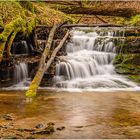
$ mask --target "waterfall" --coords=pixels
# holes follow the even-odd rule
[[[132,87],[136,87],[137,85],[126,78],[120,75],[116,74],[115,69],[112,63],[116,55],[116,40],[120,42],[120,41],[124,42],[121,39],[122,36],[123,38],[124,32],[120,31],[111,31],[97,30],[99,31],[94,30],[94,28],[81,28],[74,28],[71,32],[71,39],[67,44],[66,49],[67,55],[65,56],[60,56],[60,61],[56,66],[56,75],[54,78],[54,84],[55,86],[60,88],[77,89],[84,89],[88,90],[99,89],[119,89]]]
[[[22,40],[18,42],[14,42],[13,45],[12,50],[12,54],[29,54],[29,47],[26,41],[24,40]]]
[[[27,64],[23,63],[20,63],[15,65],[14,74],[14,81],[16,84],[27,79],[28,77],[28,69]]]

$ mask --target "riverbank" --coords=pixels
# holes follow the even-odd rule
[[[0,91],[0,106],[1,110],[0,115],[0,127],[1,129],[0,134],[0,138],[139,138],[140,136],[140,96],[139,91],[133,92],[134,91],[102,92],[71,93],[67,92],[45,91],[40,91],[37,98],[30,102],[26,102],[24,94],[24,91]]]

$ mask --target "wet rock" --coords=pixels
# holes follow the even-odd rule
[[[65,126],[60,126],[62,127],[55,128],[60,131],[61,131],[65,129]]]
[[[27,139],[36,139],[32,136],[28,136],[28,137],[25,138]]]
[[[20,137],[14,136],[6,136],[2,137],[2,139],[20,139]]]
[[[10,114],[4,114],[3,117],[5,120],[11,120],[9,121],[13,120],[13,116]]]
[[[43,128],[44,125],[40,123],[41,124],[38,124],[34,127],[38,129]]]
[[[17,131],[24,132],[24,131],[28,132],[32,132],[36,130],[35,129],[25,128],[18,128]]]
[[[55,130],[54,129],[54,125],[56,124],[52,123],[48,123],[47,125],[49,125],[44,129],[49,132],[54,132]]]
[[[9,128],[5,125],[0,125],[0,128],[2,129],[6,129]]]
[[[56,124],[52,122],[47,123],[48,126],[52,125],[52,126]]]
[[[23,137],[23,135],[18,133],[15,134],[18,136]]]
[[[83,128],[85,126],[75,126],[75,128]]]
[[[54,123],[50,122],[47,124],[48,126],[42,130],[37,130],[39,131],[32,132],[32,134],[50,134],[54,132],[55,132],[54,125]]]

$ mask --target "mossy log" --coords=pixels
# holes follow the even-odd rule
[[[140,58],[140,54],[139,53],[137,54],[118,54],[115,58],[113,62],[113,63],[115,66],[116,72],[120,74],[139,74],[140,72],[140,60],[139,62]]]
[[[3,58],[3,54],[6,42],[0,42],[0,64]]]
[[[18,32],[16,31],[22,30],[24,22],[23,24],[23,22],[22,18],[16,18],[18,19],[14,20],[5,26],[3,31],[0,35],[0,64],[3,58],[3,54],[5,47],[7,40],[8,42],[9,35],[10,37],[13,32]],[[11,38],[11,40],[10,43],[12,40]]]
[[[63,28],[67,28],[78,27],[125,27],[123,25],[113,24],[109,24],[106,23],[102,24],[70,24],[62,25]],[[35,27],[40,28],[42,27],[51,28],[46,25],[38,25]]]
[[[18,33],[18,31],[14,31],[11,36],[8,42],[7,47],[7,58],[10,59],[11,57],[11,47],[13,42],[15,38],[17,33]]]
[[[112,8],[110,4],[110,7],[102,6],[103,7],[99,6],[98,7],[92,6],[87,7],[89,6],[87,6],[83,7],[82,5],[82,7],[78,5],[79,6],[75,5],[71,5],[65,6],[66,5],[62,5],[56,8],[59,8],[57,9],[65,13],[70,14],[80,14],[95,15],[111,16],[116,16],[129,18],[134,15],[139,13],[138,12],[138,11],[134,9],[130,8],[126,7],[128,8],[122,7]]]
[[[46,45],[43,53],[40,60],[39,67],[35,76],[31,83],[29,88],[27,92],[26,91],[26,95],[27,97],[31,97],[36,96],[36,92],[40,83],[42,78],[45,71],[45,63],[46,59],[49,54],[52,43],[57,27],[57,25],[54,25],[50,32],[47,42],[47,43]]]
[[[56,56],[57,53],[62,47],[69,35],[69,29],[66,34],[59,44],[54,50],[50,58],[46,64],[46,71],[47,71],[53,61]]]
[[[13,31],[13,28],[9,28],[11,27],[11,25],[7,25],[4,30],[0,36],[0,63],[2,61],[3,57],[3,53],[5,48],[6,42],[8,38]]]
[[[47,45],[48,47],[47,47],[46,47],[44,52],[43,53],[41,58],[39,67],[37,72],[27,92],[26,93],[26,97],[30,97],[29,98],[36,96],[36,93],[38,88],[43,76],[45,71],[48,70],[48,69],[53,61],[57,53],[63,45],[65,42],[69,34],[69,32],[68,30],[66,34],[59,44],[54,50],[50,58],[47,63],[45,63],[46,57],[50,54],[47,52],[49,52],[48,48],[49,47],[50,49],[51,43],[54,35],[55,29],[56,31],[56,26],[54,26],[51,31],[49,37]]]

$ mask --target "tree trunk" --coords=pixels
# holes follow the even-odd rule
[[[11,47],[13,42],[15,38],[17,33],[18,33],[18,31],[14,31],[11,36],[8,42],[7,49],[7,56],[9,60],[11,57]]]
[[[138,12],[137,12],[132,9],[127,8],[109,9],[95,9],[91,7],[84,7],[72,6],[69,8],[61,8],[57,9],[65,13],[70,14],[82,14],[91,15],[95,15],[110,16],[116,16],[130,18],[130,17],[136,15],[134,14],[138,14]]]
[[[54,25],[50,32],[47,42],[46,46],[40,60],[39,67],[37,72],[33,80],[32,81],[28,90],[26,93],[27,98],[28,97],[32,97],[36,96],[36,92],[40,83],[42,78],[45,71],[45,61],[47,57],[49,54],[49,53],[52,43],[55,32],[57,28],[57,27],[58,26]]]
[[[62,47],[69,35],[69,29],[66,34],[59,44],[54,50],[50,58],[46,64],[46,71],[47,71],[53,61],[56,56],[57,53]]]
[[[77,27],[123,27],[123,25],[114,24],[110,24],[104,23],[106,24],[75,24],[63,25],[62,27],[66,28]]]
[[[109,24],[106,23],[102,24],[70,24],[62,25],[62,28],[66,28],[79,27],[125,27],[125,26],[117,24]],[[40,28],[42,27],[51,28],[45,25],[39,25],[36,27]],[[140,27],[136,27],[134,28],[138,28]],[[126,25],[126,27],[127,27],[127,26]]]
[[[6,42],[0,42],[0,63],[1,63],[3,58],[3,54],[5,47]]]
[[[28,90],[26,93],[26,97],[30,97],[29,98],[36,96],[36,93],[39,85],[41,81],[45,71],[48,70],[48,69],[53,61],[57,53],[63,45],[65,42],[69,34],[69,32],[68,30],[66,34],[59,44],[54,50],[50,58],[47,63],[45,63],[44,58],[46,59],[42,54],[43,59],[43,61],[41,57],[39,69],[38,70]],[[52,35],[51,38],[52,40]]]
[[[61,3],[57,5],[55,3],[50,5],[52,8],[57,9],[65,13],[70,14],[78,14],[95,15],[110,16],[114,16],[123,17],[130,18],[130,17],[135,15],[138,14],[140,9],[138,5],[138,2],[134,1],[132,2],[128,1],[130,2],[117,1],[119,2],[113,1],[101,1],[100,3],[95,1],[91,2],[90,0],[91,3],[89,4],[85,4],[82,6],[81,6],[78,4],[70,5],[72,4],[63,5],[65,4]]]

